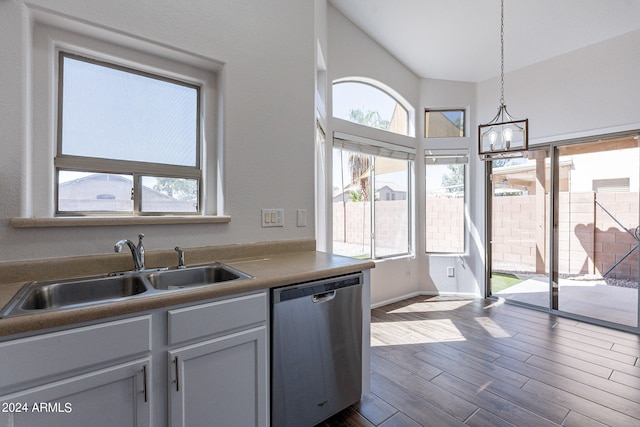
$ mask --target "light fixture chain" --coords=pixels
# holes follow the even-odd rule
[[[500,84],[500,106],[496,115],[489,123],[478,125],[478,134],[479,154],[481,159],[485,161],[491,161],[499,158],[528,157],[525,153],[528,149],[528,119],[518,120],[510,116],[506,108],[504,96],[504,77],[505,73],[504,66],[504,0],[501,0],[500,35],[500,53],[501,57]]]
[[[504,0],[501,0],[501,31],[500,35],[501,39],[501,94],[500,103],[502,107],[505,101],[504,100]]]

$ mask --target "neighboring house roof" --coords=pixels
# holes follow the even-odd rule
[[[59,187],[59,193],[62,197],[65,193],[82,194],[85,199],[124,199],[130,197],[132,184],[131,180],[116,174],[92,174],[84,177],[61,183]],[[147,186],[142,185],[143,198],[147,200],[178,200],[173,197]]]
[[[334,193],[333,198],[333,202],[351,201],[350,195],[352,191],[357,191],[358,187],[353,185],[348,185],[344,191],[339,191]],[[376,193],[393,193],[402,195],[406,195],[407,193],[406,189],[395,190],[388,185],[383,185],[376,188]]]
[[[387,185],[383,185],[383,186],[377,189],[376,188],[376,192],[387,192],[401,194],[406,194],[406,190],[401,190],[403,189],[398,190],[394,189]]]

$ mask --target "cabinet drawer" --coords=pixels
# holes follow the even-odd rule
[[[171,310],[168,313],[168,341],[170,345],[217,334],[227,331],[266,321],[268,304],[266,291],[261,293],[249,295],[200,305]]]
[[[151,316],[141,316],[133,318],[115,321],[35,336],[0,343],[0,353],[2,357],[2,375],[0,375],[0,389],[6,387],[33,380],[59,374],[97,364],[150,351],[151,347]]]

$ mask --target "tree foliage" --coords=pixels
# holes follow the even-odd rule
[[[349,112],[349,121],[384,130],[388,130],[390,125],[390,121],[383,119],[378,111],[374,111],[368,110],[365,112],[361,109],[351,109]]]
[[[354,190],[350,191],[349,196],[349,200],[352,202],[359,202],[364,200],[362,190],[358,189],[359,190]]]
[[[153,189],[179,200],[193,200],[197,195],[197,181],[193,180],[170,178],[157,178],[157,182],[154,186]]]
[[[451,164],[447,166],[449,172],[443,175],[441,179],[441,184],[444,189],[446,193],[453,193],[460,192],[464,187],[464,165],[460,164]]]
[[[512,164],[512,159],[507,159],[509,158],[505,159],[498,159],[492,160],[492,166],[494,169],[497,168],[509,165],[511,162]]]

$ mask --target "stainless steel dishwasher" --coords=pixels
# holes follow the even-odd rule
[[[362,272],[313,282],[272,289],[272,377],[271,414],[273,427],[299,427],[312,426],[320,422],[360,400],[362,387],[362,291],[363,277]]]

